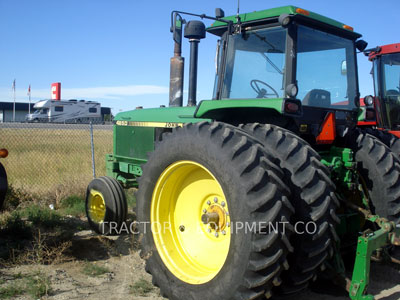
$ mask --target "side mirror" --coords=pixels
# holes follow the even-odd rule
[[[171,31],[173,34],[173,39],[177,44],[181,45],[182,41],[182,26],[184,22],[184,21],[181,16],[177,13],[174,14],[173,24],[171,30]]]
[[[216,8],[215,11],[215,17],[218,19],[225,17],[225,15],[224,11],[220,8]]]
[[[347,64],[346,60],[343,60],[341,66],[341,73],[342,75],[346,75],[347,73]]]
[[[355,45],[357,49],[361,52],[363,52],[366,48],[368,44],[366,41],[362,40],[357,40],[359,41],[356,41]]]
[[[366,96],[364,98],[364,103],[366,107],[373,107],[374,105],[374,97],[370,95]]]

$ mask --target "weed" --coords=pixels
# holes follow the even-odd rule
[[[22,239],[31,237],[31,230],[29,226],[21,219],[21,215],[19,211],[14,211],[10,213],[6,212],[0,215],[0,233],[2,237],[8,236],[12,236],[14,239],[18,238],[22,238]]]
[[[4,204],[4,210],[9,211],[14,210],[24,204],[30,203],[35,200],[35,197],[31,194],[29,194],[21,188],[18,188],[13,185],[9,184]]]
[[[51,228],[62,225],[62,218],[60,214],[55,211],[48,208],[43,208],[37,205],[33,205],[29,207],[27,207],[24,211],[25,215],[26,214],[28,221],[31,221],[33,226],[41,226]]]
[[[37,272],[37,273],[26,277],[26,291],[33,299],[37,299],[48,295],[51,291],[50,281],[48,277],[44,274]]]
[[[111,271],[107,268],[102,266],[97,265],[93,263],[86,262],[83,267],[82,271],[84,274],[92,277],[96,277],[110,272]]]
[[[84,198],[76,195],[72,195],[62,200],[61,201],[60,205],[62,213],[66,215],[79,216],[83,216],[85,213],[85,203]]]
[[[149,293],[154,289],[153,285],[146,280],[142,278],[140,278],[140,279],[130,286],[130,293],[136,296],[145,296]]]
[[[15,296],[22,295],[24,292],[24,287],[20,285],[15,284],[13,285],[9,285],[4,287],[0,287],[0,299],[11,299],[15,297]]]
[[[30,295],[33,299],[37,299],[42,297],[48,295],[51,290],[49,278],[44,274],[40,272],[35,272],[32,274],[23,274],[19,273],[13,276],[15,281],[10,284],[6,286],[0,287],[0,299],[12,299],[19,295],[23,295],[26,294]]]

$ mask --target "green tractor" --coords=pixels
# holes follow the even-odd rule
[[[94,230],[103,234],[114,234],[125,225],[127,206],[123,188],[136,187],[136,224],[140,233],[141,255],[146,262],[146,269],[153,277],[153,284],[159,287],[163,296],[172,299],[264,299],[276,294],[292,293],[305,289],[326,267],[345,280],[345,271],[341,253],[356,249],[356,257],[352,279],[348,279],[347,287],[351,299],[374,299],[367,292],[371,256],[376,252],[387,253],[385,246],[398,243],[400,208],[400,161],[390,150],[376,138],[357,129],[359,102],[356,50],[363,51],[367,45],[351,27],[313,12],[292,6],[277,8],[226,17],[221,9],[217,9],[215,17],[175,11],[170,15],[175,46],[171,66],[169,107],[136,110],[120,113],[115,117],[113,154],[107,155],[107,176],[94,179],[88,186],[86,204],[88,220]],[[216,78],[212,100],[196,101],[197,62],[199,42],[207,33],[219,36],[216,54]],[[183,106],[183,80],[184,60],[181,56],[182,35],[190,41],[189,92],[187,106]],[[183,15],[195,16],[215,21],[208,29],[200,20],[185,21]]]

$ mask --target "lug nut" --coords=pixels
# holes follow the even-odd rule
[[[208,200],[207,203],[209,205],[211,205],[211,201]]]
[[[227,211],[226,210],[226,215],[229,216],[229,212]]]
[[[211,229],[209,228],[207,229],[208,233],[211,233]]]
[[[180,231],[183,232],[185,231],[185,226],[184,225],[180,225],[179,228]]]
[[[230,227],[230,222],[227,222],[226,225],[228,227]]]
[[[217,203],[218,202],[218,198],[216,197],[214,197],[214,202]]]
[[[219,236],[217,232],[215,233],[215,237],[218,237]]]
[[[223,200],[221,203],[222,208],[223,207],[225,206],[225,202]]]
[[[226,231],[224,229],[222,232],[223,235],[226,235]]]
[[[205,209],[203,209],[203,213],[206,213],[208,211]]]

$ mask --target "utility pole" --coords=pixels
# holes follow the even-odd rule
[[[16,79],[14,79],[12,87],[13,91],[14,102],[13,105],[13,122],[15,122],[15,113],[16,97]]]
[[[29,101],[28,114],[31,114],[31,86],[29,83],[28,91]]]

